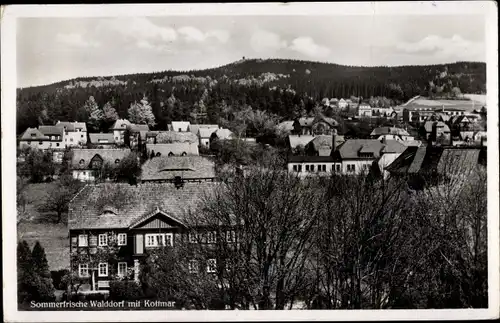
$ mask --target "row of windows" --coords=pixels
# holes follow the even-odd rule
[[[314,166],[316,165],[305,165],[305,172],[315,172],[315,170],[318,172],[326,172],[327,170],[327,165],[325,164],[323,165],[317,165],[317,167]],[[302,172],[302,165],[293,165],[293,171],[298,172]],[[340,172],[341,168],[341,166],[340,164],[336,164],[335,167],[335,171]],[[332,165],[332,170],[334,169],[334,165]]]
[[[97,268],[99,277],[107,277],[108,275],[108,263],[99,263]],[[79,276],[82,277],[89,277],[89,264],[87,263],[82,263],[80,264],[79,265]],[[125,262],[119,262],[117,265],[117,275],[122,277],[126,275],[127,273],[127,263]]]
[[[146,244],[145,242],[146,247],[172,246],[173,246],[173,234],[171,233],[157,233],[153,234],[146,234],[145,236]]]
[[[209,231],[211,232],[194,234],[193,233],[189,233],[189,242],[192,243],[216,243],[217,241],[217,232],[213,231]],[[222,239],[229,243],[237,242],[236,241],[236,235],[234,230],[228,230],[230,231],[223,232],[221,235]]]
[[[100,234],[97,236],[90,236],[90,245],[92,246],[96,245],[103,246],[107,246],[108,244],[108,234]],[[81,247],[85,247],[89,246],[89,235],[85,234],[82,234],[78,236],[78,246]],[[117,236],[117,240],[118,246],[123,246],[127,245],[127,234],[125,233],[119,233]]]
[[[206,272],[209,273],[215,273],[217,270],[217,264],[216,259],[208,259],[207,261],[206,268]],[[199,271],[199,261],[197,260],[191,260],[190,259],[188,268],[190,273],[198,273]]]

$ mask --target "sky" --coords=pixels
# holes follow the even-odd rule
[[[448,63],[459,61],[486,61],[485,36],[485,20],[483,15],[378,15],[289,16],[174,16],[98,18],[18,18],[17,23],[16,66],[18,87],[42,85],[78,77],[93,76],[105,76],[171,70],[187,70],[209,68],[227,64],[243,58],[286,58],[327,62],[345,65],[376,66],[418,65]]]

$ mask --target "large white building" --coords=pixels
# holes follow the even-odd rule
[[[87,144],[87,130],[85,122],[64,122],[58,121],[55,126],[63,130],[63,138],[65,147],[83,146]]]

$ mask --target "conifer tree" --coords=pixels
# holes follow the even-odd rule
[[[35,245],[31,254],[32,258],[33,265],[35,273],[36,273],[42,277],[49,278],[50,278],[50,272],[48,263],[44,249],[39,242],[40,241],[36,241]]]

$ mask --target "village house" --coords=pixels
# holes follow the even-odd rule
[[[205,182],[177,187],[170,183],[163,184],[149,183],[135,185],[104,183],[93,185],[87,185],[69,202],[68,225],[70,245],[70,270],[86,282],[80,290],[107,290],[111,281],[128,277],[139,283],[139,273],[149,251],[162,247],[175,248],[184,244],[209,247],[219,239],[223,239],[228,243],[237,243],[237,236],[232,225],[220,225],[217,232],[201,224],[193,225],[189,215],[196,214],[201,198],[212,192],[219,183]],[[200,259],[185,259],[191,274],[205,269],[208,273],[215,273],[220,263],[214,253],[213,259],[207,257],[199,264]]]
[[[338,125],[338,123],[335,119],[326,117],[319,113],[316,117],[302,117],[295,120],[293,126],[294,132],[299,129],[300,133],[296,133],[294,134],[309,135],[331,135],[333,131]]]
[[[110,132],[112,132],[114,137],[115,142],[118,144],[123,144],[124,142],[124,137],[127,126],[130,126],[131,124],[128,120],[124,119],[119,119],[115,121],[115,122],[110,128]]]
[[[170,131],[183,132],[187,132],[189,131],[190,123],[189,121],[172,121],[171,124],[168,125],[168,130]]]
[[[113,166],[117,165],[126,157],[130,154],[131,150],[129,149],[72,149],[71,154],[70,168],[72,172],[73,178],[82,181],[93,181],[100,177],[100,172],[104,163],[108,163]]]
[[[214,161],[206,157],[200,156],[174,157],[155,157],[148,160],[142,165],[141,182],[174,182],[178,184],[182,184],[185,182],[195,182],[214,181],[216,177],[215,170],[215,165]]]
[[[376,128],[372,131],[370,135],[372,139],[384,140],[392,140],[411,141],[416,139],[412,136],[404,129],[393,126],[389,127],[390,126],[386,126],[384,127],[380,127]]]
[[[39,128],[28,128],[21,136],[19,142],[19,148],[22,149],[28,148],[45,150],[50,149],[64,149],[65,147],[63,143],[63,131],[55,126],[39,126]]]
[[[349,103],[345,100],[342,97],[338,102],[337,106],[338,106],[339,109],[343,110],[349,107]]]
[[[330,156],[333,148],[334,150],[333,138],[335,137],[336,142],[335,145],[337,147],[341,145],[345,141],[343,136],[338,135],[334,136],[330,135],[320,135],[309,141],[305,146],[305,153],[310,156]]]
[[[63,129],[63,133],[64,143],[65,147],[69,147],[82,146],[86,145],[87,141],[87,128],[85,122],[65,122],[57,121],[55,126]]]
[[[175,142],[171,143],[163,143],[151,144],[147,143],[145,147],[147,156],[155,156],[157,157],[164,156],[170,157],[175,156],[182,156],[180,157],[189,156],[198,156],[199,154],[198,143],[186,142]]]
[[[332,147],[329,156],[323,149],[315,155],[301,155],[289,156],[287,166],[289,172],[297,173],[302,177],[313,174],[322,175],[328,175],[334,172],[340,174],[345,174],[352,175],[366,173],[374,166],[378,166],[377,161],[385,154],[400,154],[406,149],[406,146],[395,140],[384,140],[380,141],[375,139],[349,139],[338,145],[337,135],[333,133],[331,141]],[[307,147],[313,147],[315,145],[311,144]],[[382,161],[384,165],[388,161]],[[392,159],[397,156],[392,155]],[[313,150],[311,148],[307,151]],[[390,160],[390,158],[385,159]]]
[[[113,133],[89,133],[89,141],[92,147],[97,148],[112,148],[117,146],[114,137]]]
[[[392,176],[405,179],[412,189],[422,189],[436,184],[438,180],[450,180],[454,178],[465,178],[473,173],[478,165],[486,166],[486,160],[487,152],[486,147],[466,147],[436,146],[428,145],[430,146],[413,147],[409,147],[385,169]]]
[[[197,135],[199,139],[199,146],[209,148],[210,146],[210,139],[213,133],[214,133],[219,129],[217,128],[199,128],[198,131]]]
[[[357,108],[357,116],[360,117],[364,117],[371,118],[372,116],[372,110],[371,106],[367,103],[360,103]]]
[[[450,143],[451,139],[451,134],[448,125],[443,122],[439,121],[428,121],[422,126],[425,131],[425,136],[427,141],[432,142],[440,141],[443,142]]]

